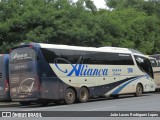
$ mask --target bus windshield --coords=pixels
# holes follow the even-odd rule
[[[32,49],[28,47],[24,47],[26,48],[19,48],[12,51],[10,57],[10,63],[12,64],[16,63],[29,61],[33,61],[37,60],[36,52]]]

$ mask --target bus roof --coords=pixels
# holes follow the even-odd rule
[[[124,53],[131,53],[131,51],[130,51],[126,48],[111,47],[96,47],[98,48],[94,47],[86,47],[76,46],[64,45],[50,44],[40,44],[42,43],[38,44],[42,47],[40,48],[50,48],[61,49],[76,50],[92,51],[107,52],[114,52],[112,51],[121,53],[123,52]]]
[[[84,51],[82,50],[87,51],[92,51],[96,52],[94,51],[101,52],[109,52],[124,53],[130,53],[130,54],[132,53],[136,55],[140,55],[145,57],[147,56],[138,51],[137,50],[125,48],[117,47],[106,46],[102,47],[90,47],[74,46],[69,45],[53,44],[37,43],[32,43],[30,44],[24,44],[25,47],[27,45],[40,46],[40,48],[47,48],[62,49],[75,50],[79,50]]]

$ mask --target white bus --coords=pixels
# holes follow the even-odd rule
[[[28,104],[32,102],[39,102],[45,105],[52,101],[56,102],[59,101],[63,101],[67,104],[72,104],[77,100],[80,102],[87,102],[89,98],[100,96],[110,96],[117,97],[122,94],[133,94],[136,96],[141,96],[143,92],[155,91],[155,84],[153,78],[153,73],[150,61],[146,56],[137,51],[125,48],[109,47],[102,47],[98,48],[92,47],[83,47],[63,45],[34,43],[32,44],[28,44],[22,45],[12,49],[12,51],[10,54],[10,61],[9,65],[10,69],[10,89],[11,97],[13,101],[18,101],[22,104]]]

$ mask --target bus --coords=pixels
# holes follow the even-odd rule
[[[76,101],[83,103],[88,101],[90,97],[93,98],[101,96],[108,96],[117,97],[122,94],[133,94],[136,96],[141,96],[145,92],[155,91],[155,85],[153,77],[153,72],[151,64],[149,59],[144,55],[138,51],[125,48],[111,47],[86,47],[63,45],[50,44],[38,43],[33,43],[31,44],[27,44],[21,45],[12,49],[10,55],[9,67],[10,73],[10,92],[12,101],[17,101],[23,104],[29,104],[34,102],[39,103],[46,105],[51,101],[56,103],[61,101],[67,104],[72,104]]]
[[[155,58],[151,57],[149,57],[152,67],[158,67],[158,62]]]
[[[152,55],[148,55],[149,57],[154,58],[156,59],[158,63],[158,67],[160,67],[160,54],[154,54]]]
[[[149,58],[152,64],[152,65],[154,76],[155,81],[156,85],[156,91],[160,91],[160,54],[156,54],[154,55],[149,55]]]
[[[8,67],[9,63],[9,54],[0,54],[0,101],[10,101],[11,100],[10,96],[9,85],[9,69],[8,71],[9,65]]]

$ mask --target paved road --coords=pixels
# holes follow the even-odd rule
[[[140,97],[133,97],[133,95],[129,95],[119,96],[121,97],[117,99],[109,98],[93,99],[86,103],[78,103],[70,105],[55,105],[54,103],[50,104],[47,106],[43,107],[40,105],[21,106],[17,103],[16,102],[12,103],[0,103],[0,111],[160,111],[160,93],[147,93]],[[95,120],[99,120],[101,119],[106,120],[106,118],[93,118],[87,117],[89,118],[76,118],[77,119]],[[75,119],[74,117],[70,118],[65,118],[65,120],[71,120]],[[116,118],[117,120],[122,119],[124,120],[129,118]],[[53,118],[59,120],[63,118],[57,117],[59,118]],[[147,119],[149,120],[152,118],[145,118],[145,120]],[[158,120],[160,118],[153,118],[151,119],[156,119]],[[47,118],[50,119],[54,119],[52,118]],[[108,119],[112,119],[114,118],[110,118]],[[17,118],[14,119],[17,120]],[[38,120],[40,120],[39,117]],[[142,117],[141,119],[143,119]]]

